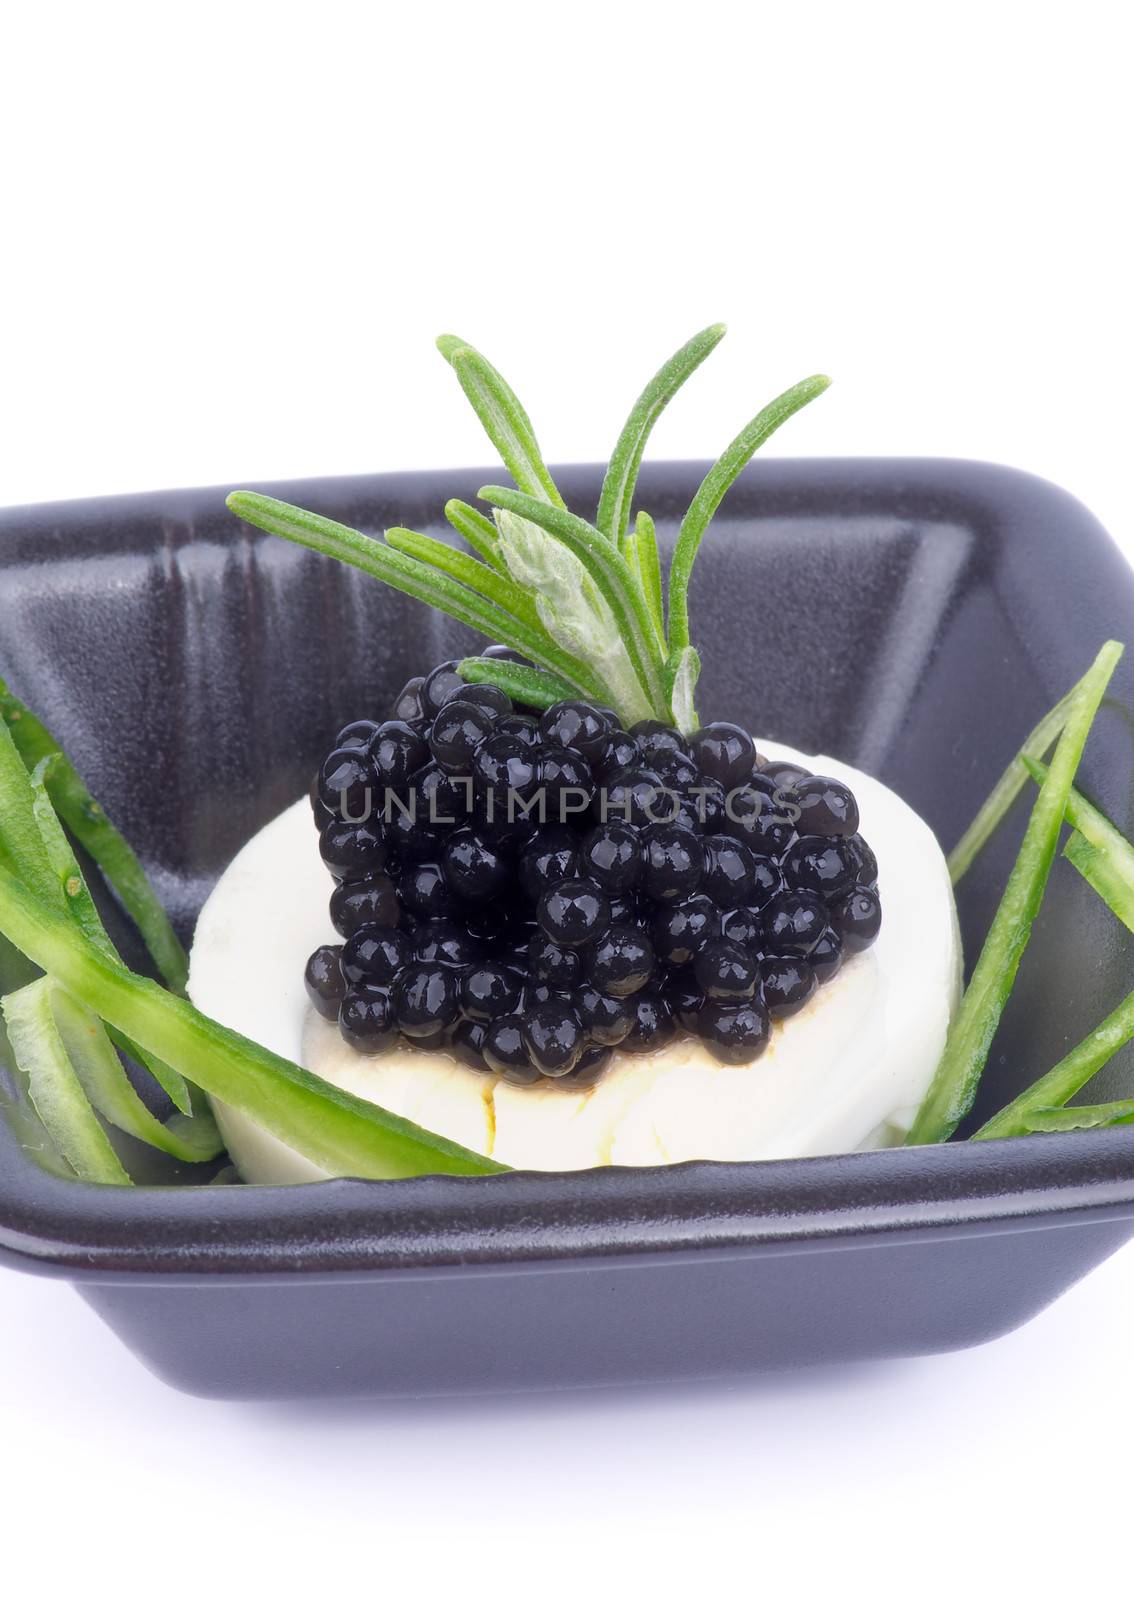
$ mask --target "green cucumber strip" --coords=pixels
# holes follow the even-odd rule
[[[32,811],[51,870],[62,889],[66,908],[86,937],[110,959],[120,963],[121,959],[108,935],[47,791],[46,782],[49,771],[59,758],[53,754],[40,761],[31,774]],[[179,1111],[186,1116],[194,1115],[189,1086],[175,1069],[119,1036],[114,1042],[151,1074]],[[205,1125],[214,1123],[211,1112],[203,1102],[201,1109]]]
[[[46,979],[56,1027],[83,1092],[96,1111],[115,1127],[178,1160],[194,1163],[212,1160],[225,1149],[212,1115],[190,1116],[174,1114],[165,1124],[153,1116],[139,1099],[101,1020],[88,1008],[78,1003],[52,979]]]
[[[473,346],[453,335],[442,335],[436,341],[437,347],[451,366],[491,441],[520,489],[555,506],[563,507],[564,502],[543,460],[530,419],[515,394],[499,372]]]
[[[444,508],[444,513],[449,523],[484,560],[493,566],[505,577],[509,576],[507,566],[499,548],[499,535],[494,523],[475,509],[456,499],[449,499]]]
[[[168,985],[177,993],[184,993],[188,969],[186,954],[134,851],[110,821],[52,735],[0,680],[0,713],[27,768],[31,770],[46,757],[56,757],[45,780],[54,809],[94,861],[139,932],[157,968]]]
[[[576,692],[571,685],[551,674],[516,663],[483,657],[469,657],[458,662],[458,671],[469,683],[480,683],[499,688],[516,702],[545,709],[561,700],[575,698]]]
[[[480,499],[532,521],[571,550],[583,564],[612,611],[625,648],[647,702],[662,720],[668,720],[669,712],[662,685],[660,654],[645,600],[620,554],[588,523],[564,509],[546,504],[528,495],[496,486],[486,486],[479,491]]]
[[[128,1185],[132,1183],[86,1097],[56,1025],[49,982],[41,979],[0,999],[7,1028],[8,1040],[18,1067],[27,1079],[30,1100],[51,1140],[77,1177],[89,1182]]]
[[[688,588],[693,565],[702,538],[726,493],[757,450],[784,422],[830,387],[830,379],[821,374],[802,381],[780,395],[753,418],[728,446],[712,467],[698,489],[680,527],[670,571],[669,606],[670,645],[679,650],[690,644],[688,604]]]
[[[530,627],[542,631],[542,625],[534,602],[530,595],[510,578],[502,575],[492,566],[442,542],[407,528],[396,527],[386,530],[384,538],[390,547],[446,574],[500,607]]]
[[[1134,1121],[1134,1100],[1125,1100],[1091,1106],[1082,1106],[1039,1110],[1031,1113],[1028,1119],[1028,1132],[1036,1133],[1084,1130],[1127,1124]]]
[[[1062,853],[1127,927],[1134,931],[1134,847],[1106,816],[1076,790],[1072,789],[1065,818],[1076,830]],[[1046,768],[1039,762],[1024,756],[1023,761],[1029,775],[1041,785],[1046,776]]]
[[[85,941],[70,918],[43,905],[11,872],[0,868],[0,931],[79,1001],[162,1060],[176,1059],[187,1077],[200,1088],[248,1116],[333,1175],[365,1177],[407,1177],[430,1173],[485,1174],[507,1170],[501,1165],[343,1091],[197,1012],[190,1003],[115,963]]]
[[[654,521],[646,511],[639,511],[636,518],[635,529],[631,537],[634,547],[636,564],[640,582],[662,651],[666,651],[666,631],[661,568]]]
[[[1054,1067],[976,1131],[972,1137],[981,1140],[1018,1136],[1033,1131],[1031,1125],[1036,1114],[1064,1106],[1069,1099],[1086,1085],[1134,1035],[1134,993],[1131,993],[1097,1028]]]
[[[1074,833],[1064,849],[1063,855],[1129,930],[1134,931],[1134,882],[1107,853],[1092,844],[1079,833]]]
[[[1108,683],[1122,653],[1122,646],[1112,641],[1105,645],[1077,689],[1046,779],[1034,805],[1025,836],[968,987],[948,1034],[946,1045],[929,1090],[906,1140],[907,1144],[937,1143],[949,1138],[972,1105],[998,1024],[1030,936],[1053,862],[1072,785],[1090,728]]]
[[[650,434],[659,416],[683,384],[715,348],[726,332],[725,324],[718,323],[699,332],[677,351],[652,378],[635,403],[615,447],[604,479],[596,520],[598,530],[622,549],[628,526],[633,497],[644,451]]]
[[[468,625],[491,640],[511,646],[536,663],[575,683],[578,665],[559,646],[548,643],[547,636],[528,627],[503,609],[439,572],[341,524],[262,494],[236,490],[227,499],[228,508],[246,523],[348,564]]]
[[[991,838],[1028,782],[1027,760],[1043,757],[1063,730],[1078,688],[1078,684],[1041,719],[1003,773],[967,830],[947,858],[952,885],[956,887]]]

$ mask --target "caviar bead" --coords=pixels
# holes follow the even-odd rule
[[[637,831],[625,823],[611,822],[595,828],[584,839],[581,852],[581,864],[584,871],[605,889],[615,894],[627,891],[635,887],[641,876],[642,864],[640,840]]]
[[[334,819],[322,830],[319,847],[321,857],[332,875],[339,880],[350,880],[371,876],[386,864],[389,852],[376,819],[358,823]]]
[[[472,764],[474,781],[482,792],[492,792],[498,803],[507,812],[509,793],[526,798],[536,778],[536,767],[533,753],[518,739],[506,733],[494,732],[477,747]]]
[[[845,958],[842,940],[833,928],[827,928],[807,957],[808,962],[815,974],[820,987],[830,981],[840,969]]]
[[[459,1013],[459,979],[453,969],[440,963],[419,961],[403,970],[391,991],[394,1016],[399,1030],[408,1037],[425,1035],[449,1026],[457,1020]]]
[[[855,834],[846,844],[856,862],[856,876],[857,882],[867,887],[873,887],[877,884],[878,874],[878,864],[874,852],[866,841],[860,834]]]
[[[753,907],[742,906],[727,912],[722,921],[722,934],[725,939],[730,940],[750,950],[759,950],[764,936],[763,920],[759,910]]]
[[[828,899],[838,898],[848,893],[855,883],[858,863],[842,839],[805,835],[796,839],[783,856],[781,865],[787,881],[797,887],[815,892]]]
[[[422,1034],[402,1035],[405,1044],[424,1053],[438,1053],[450,1050],[453,1027],[440,1027]]]
[[[699,1013],[705,1002],[704,994],[689,969],[685,968],[671,975],[664,986],[665,997],[675,1020],[681,1028],[690,1033],[697,1033]]]
[[[754,856],[753,872],[746,903],[756,909],[761,909],[767,906],[770,901],[785,890],[787,886],[782,871],[771,858],[764,856]]]
[[[832,920],[841,937],[845,949],[853,953],[865,950],[877,937],[881,927],[881,904],[876,889],[859,886],[833,905]]]
[[[429,919],[450,916],[456,908],[458,901],[441,864],[433,860],[415,864],[401,875],[399,891],[402,904],[417,917]]]
[[[415,954],[418,960],[429,963],[439,963],[455,967],[467,966],[483,958],[485,952],[482,944],[457,922],[444,919],[437,919],[425,923],[417,932],[415,939]]]
[[[521,983],[516,974],[500,963],[487,962],[470,968],[462,974],[460,982],[459,1003],[465,1017],[482,1023],[514,1011],[520,999]]]
[[[391,710],[391,718],[402,721],[418,729],[426,722],[428,716],[424,694],[425,677],[417,675],[408,681],[396,699]]]
[[[412,788],[413,803],[410,808],[417,824],[426,828],[450,832],[468,817],[471,794],[471,785],[467,777],[448,773],[435,763],[430,763],[415,776]]]
[[[795,763],[784,761],[770,761],[762,764],[760,771],[764,778],[774,783],[778,789],[787,790],[802,780],[813,776],[808,770]]]
[[[534,749],[540,742],[539,725],[536,718],[527,715],[515,714],[500,717],[496,725],[496,732],[512,736],[529,749]]]
[[[540,732],[545,741],[574,749],[589,760],[598,757],[606,745],[609,735],[609,729],[605,719],[597,709],[585,702],[568,700],[556,703],[544,711],[540,719]]]
[[[649,898],[663,902],[684,900],[692,894],[700,882],[704,865],[704,854],[699,840],[686,829],[668,824],[656,824],[643,834],[642,889]]]
[[[390,878],[381,873],[363,880],[338,884],[330,899],[331,920],[337,932],[345,939],[367,923],[373,923],[385,927],[397,927],[400,915],[397,893]]]
[[[368,752],[374,768],[379,788],[392,790],[396,793],[405,792],[412,776],[430,760],[429,746],[423,734],[403,721],[391,720],[379,725],[371,741]]]
[[[818,986],[818,977],[805,957],[777,957],[767,959],[761,963],[761,991],[764,1004],[773,1018],[783,1018],[799,1013],[813,996]]]
[[[593,1044],[601,1046],[616,1046],[626,1037],[634,1023],[636,1013],[632,999],[606,994],[589,984],[582,986],[574,992],[572,997],[583,1028],[587,1037]]]
[[[750,785],[728,792],[724,802],[725,816],[723,831],[745,844],[758,856],[780,857],[792,841],[795,833],[794,823],[783,806],[762,790]]]
[[[519,1084],[531,1084],[540,1077],[539,1070],[529,1059],[521,1018],[516,1015],[507,1015],[495,1019],[487,1025],[483,1042],[484,1059],[490,1067],[507,1081]]]
[[[455,774],[469,772],[476,749],[495,727],[495,719],[490,711],[479,705],[469,703],[457,696],[437,713],[428,737],[429,748],[438,767],[448,773]]]
[[[605,993],[620,997],[630,996],[644,987],[653,975],[655,960],[653,948],[645,934],[633,927],[611,927],[591,949],[588,964],[588,975],[591,985]]]
[[[356,1050],[362,1053],[379,1053],[389,1045],[395,1035],[395,1026],[392,1014],[390,993],[386,988],[368,984],[360,984],[347,989],[338,1013],[339,1028],[343,1038]]]
[[[566,828],[556,824],[540,830],[538,836],[524,849],[519,862],[519,880],[522,888],[534,900],[552,885],[574,875],[578,864],[576,836]]]
[[[486,901],[501,893],[509,882],[510,872],[504,856],[469,830],[460,830],[452,835],[443,851],[443,864],[445,876],[450,886],[464,901]]]
[[[610,1048],[596,1046],[585,1050],[569,1073],[563,1075],[552,1080],[557,1087],[564,1089],[585,1090],[593,1086],[604,1074],[612,1059],[613,1053]]]
[[[679,796],[668,791],[661,776],[655,771],[640,767],[633,767],[626,771],[616,774],[599,787],[592,803],[592,815],[600,825],[619,820],[641,829],[657,823],[672,823],[679,808]]]
[[[795,801],[801,811],[796,825],[799,834],[848,837],[856,833],[859,823],[859,808],[853,792],[838,780],[817,776],[800,779],[793,787]]]
[[[504,645],[493,643],[485,647],[481,652],[482,658],[505,661],[520,665],[531,665],[529,659],[513,648]]]
[[[707,782],[692,757],[679,748],[663,748],[650,750],[649,763],[663,777],[667,787],[675,789],[684,794],[700,789]]]
[[[459,673],[455,659],[438,664],[425,678],[422,689],[422,696],[427,716],[436,714],[466,683]]]
[[[340,963],[342,945],[322,945],[315,950],[309,958],[305,970],[305,987],[312,1006],[320,1015],[329,1020],[334,1020],[338,1015],[340,1006],[346,991],[346,983]]]
[[[560,1077],[571,1070],[581,1054],[585,1041],[580,1021],[573,1007],[566,1000],[552,999],[528,1012],[523,1019],[523,1031],[529,1057],[543,1075],[552,1078]]]
[[[639,920],[639,910],[637,898],[631,891],[624,894],[612,896],[610,900],[610,913],[612,925],[636,924]]]
[[[766,1048],[771,1035],[770,1015],[760,1002],[748,1001],[738,1005],[706,1000],[698,1016],[698,1034],[711,1054],[724,1065],[741,1066],[755,1060]]]
[[[537,771],[537,783],[543,791],[542,816],[547,822],[566,825],[574,818],[587,813],[593,793],[594,784],[589,765],[581,755],[572,750],[546,746],[540,752]]]
[[[702,991],[708,998],[734,1003],[753,996],[759,976],[759,966],[755,956],[734,940],[722,937],[708,941],[697,954],[693,966],[694,975]]]
[[[491,1070],[484,1058],[484,1046],[487,1030],[485,1023],[466,1019],[457,1023],[449,1035],[448,1048],[458,1061],[474,1070],[484,1073]]]
[[[636,1053],[645,1053],[661,1050],[670,1044],[677,1035],[677,1026],[668,1002],[662,993],[647,989],[634,998],[631,1003],[634,1007],[634,1021],[631,1030],[621,1045],[624,1050]]]
[[[673,968],[683,967],[692,962],[704,944],[720,932],[720,914],[716,906],[705,895],[696,895],[683,902],[659,910],[653,918],[650,927],[651,942],[658,957]]]
[[[512,701],[504,691],[492,685],[473,683],[466,683],[446,702],[447,706],[456,703],[470,703],[489,711],[495,719],[511,714],[513,709]]]
[[[676,728],[669,724],[647,719],[634,724],[628,731],[636,739],[639,751],[649,765],[656,764],[654,758],[660,756],[664,762],[672,752],[687,757],[691,746]]]
[[[764,914],[765,937],[768,953],[780,955],[808,955],[830,923],[822,899],[809,891],[788,891],[773,900]]]
[[[756,858],[746,844],[726,834],[708,836],[704,841],[704,868],[701,888],[723,910],[750,901],[755,878]]]
[[[592,765],[600,781],[608,782],[617,775],[639,764],[639,753],[637,743],[629,733],[616,728],[608,737],[599,753],[592,761]]]
[[[351,984],[366,982],[388,986],[412,957],[413,945],[407,934],[398,929],[364,925],[349,938],[342,949],[341,962],[344,978]]]
[[[319,774],[318,795],[322,803],[333,816],[342,820],[357,822],[368,818],[373,808],[376,777],[373,763],[366,752],[355,749],[340,750],[336,749],[324,760]]]
[[[752,738],[743,728],[729,722],[715,722],[706,725],[693,734],[690,742],[692,751],[702,774],[721,783],[727,790],[743,783],[752,771],[755,757],[755,747]]]
[[[340,730],[335,740],[335,747],[340,750],[365,750],[377,728],[377,723],[364,719],[350,723]]]
[[[583,967],[581,955],[575,950],[556,943],[540,930],[530,937],[528,945],[528,971],[532,978],[555,989],[567,990],[578,984]]]
[[[424,824],[423,817],[427,815],[423,806],[403,807],[395,804],[389,807],[387,817],[383,824],[384,836],[392,852],[403,862],[422,861],[437,851],[437,836]]]
[[[610,923],[610,905],[598,885],[587,879],[564,880],[548,889],[540,898],[537,909],[537,916],[541,929],[556,943],[572,946],[583,946],[602,936]]]

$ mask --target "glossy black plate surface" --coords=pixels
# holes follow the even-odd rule
[[[0,1258],[69,1277],[154,1370],[184,1388],[215,1395],[443,1392],[734,1373],[771,1366],[953,1348],[1019,1324],[1134,1233],[1134,1129],[799,1161],[376,1184],[342,1181],[295,1189],[87,1187],[43,1171],[0,1118]],[[950,846],[1031,724],[1080,674],[1105,636],[1134,640],[1134,575],[1088,512],[1057,488],[1003,469],[954,461],[759,462],[730,495],[701,554],[694,584],[694,630],[705,660],[699,703],[771,737],[838,755],[878,774],[918,808]],[[234,524],[218,488],[0,512],[0,670],[61,737],[93,788],[143,855],[185,936],[212,882],[243,840],[304,789],[317,754],[341,723],[382,706],[405,678],[473,637],[351,571]],[[989,1071],[978,1114],[1001,1104],[1081,1038],[1129,988],[1131,938],[1065,867],[1057,872]],[[473,497],[483,471],[260,485],[369,531],[397,522],[440,533],[446,496]],[[1088,753],[1081,785],[1125,827],[1134,822],[1134,659],[1123,662]],[[1019,817],[964,884],[961,908],[969,953],[976,948],[1019,838]],[[700,471],[682,463],[645,469],[640,496],[669,540]],[[579,467],[557,474],[572,505],[594,505],[601,474]],[[1100,1094],[1134,1094],[1134,1062],[1123,1056],[1109,1067]]]

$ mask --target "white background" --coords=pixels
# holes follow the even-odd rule
[[[455,330],[484,348],[523,394],[550,460],[605,456],[640,382],[693,330],[723,316],[731,337],[655,432],[656,455],[712,454],[767,397],[810,371],[831,371],[837,385],[773,442],[775,452],[967,455],[1007,461],[1060,481],[1131,545],[1129,53],[1119,4],[629,4],[35,6],[9,16],[0,44],[4,240],[0,252],[0,504],[201,483],[485,461],[488,451],[431,338]],[[1134,1255],[1126,1251],[1029,1327],[990,1347],[949,1357],[714,1387],[415,1406],[218,1406],[167,1392],[131,1361],[64,1285],[0,1276],[0,1566],[28,1565],[40,1593],[89,1592],[95,1572],[120,1571],[119,1593],[151,1596],[239,1586],[249,1593],[475,1593],[495,1574],[499,1592],[874,1594],[1093,1594],[1126,1570]]]

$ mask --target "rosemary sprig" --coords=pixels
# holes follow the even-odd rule
[[[715,324],[691,338],[651,379],[630,412],[605,475],[595,524],[569,512],[542,456],[529,416],[501,374],[468,342],[449,334],[436,341],[518,487],[481,492],[497,508],[494,521],[456,499],[445,506],[445,516],[475,552],[475,558],[407,529],[389,530],[385,547],[342,525],[265,496],[238,491],[227,500],[232,511],[254,526],[345,561],[522,653],[542,675],[528,683],[540,705],[552,683],[612,707],[629,726],[645,716],[673,722],[688,733],[698,725],[692,695],[700,664],[689,638],[688,584],[697,550],[722,498],[755,451],[785,420],[827,387],[827,378],[809,378],[766,406],[730,445],[703,481],[682,523],[669,581],[669,636],[663,578],[653,520],[640,508],[631,532],[631,510],[644,448],[660,412],[723,337],[724,324]],[[473,681],[504,683],[499,674]],[[465,662],[465,676],[482,671]]]
[[[646,444],[658,417],[686,380],[718,345],[726,331],[725,323],[717,323],[697,334],[670,358],[649,382],[636,402],[617,442],[604,479],[596,520],[598,530],[622,549],[626,538],[635,487]]]

